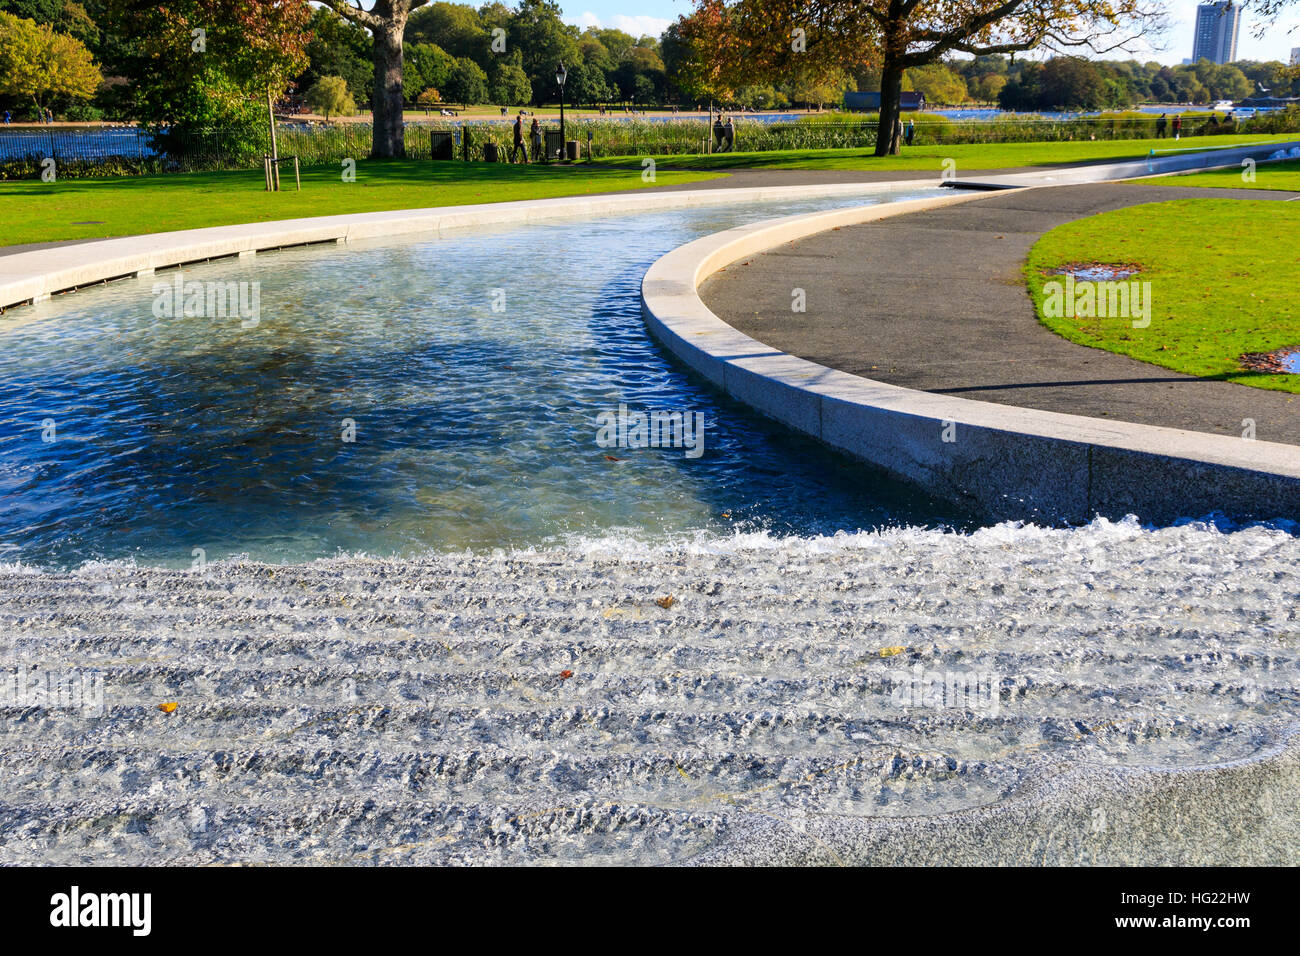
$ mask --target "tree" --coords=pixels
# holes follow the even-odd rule
[[[613,98],[601,69],[590,64],[578,63],[568,69],[565,87],[566,101],[575,106],[586,104],[595,104]]]
[[[616,65],[616,61],[600,39],[595,28],[589,28],[583,34],[579,41],[579,47],[583,62],[587,67],[594,68],[600,71],[602,76],[612,71]]]
[[[443,92],[449,102],[457,102],[467,105],[484,103],[488,101],[488,83],[486,73],[471,59],[462,56],[456,60],[451,70]]]
[[[1057,57],[1049,60],[1044,64],[1041,78],[1038,108],[1043,109],[1076,110],[1098,110],[1107,105],[1106,82],[1097,67],[1088,61],[1069,57]]]
[[[111,0],[107,8],[121,38],[126,74],[131,77],[132,109],[136,116],[156,126],[169,126],[178,130],[222,126],[249,126],[265,115],[266,98],[279,96],[308,63],[305,48],[310,35],[307,29],[311,14],[306,0],[170,0],[164,7],[142,0]]]
[[[639,74],[634,78],[633,89],[633,102],[641,103],[643,108],[657,99],[657,86],[650,77],[644,74]]]
[[[433,2],[412,12],[407,24],[405,39],[406,43],[424,43],[437,44],[453,58],[469,57],[485,67],[490,49],[490,36],[481,19],[479,12],[472,7],[461,3]]]
[[[344,78],[355,101],[369,102],[372,91],[373,75],[371,38],[366,31],[344,20],[328,8],[318,7],[313,9],[310,25],[311,37],[306,46],[309,65],[296,81],[299,88],[308,89],[323,76],[340,76]]]
[[[968,84],[970,95],[977,100],[983,102],[996,102],[1000,93],[1007,83],[1007,77],[1003,74],[994,73],[990,72],[982,75]]]
[[[93,51],[100,37],[99,27],[83,5],[72,0],[0,0],[0,12],[11,14],[20,19],[29,19],[38,24],[48,25],[57,33],[71,36]]]
[[[493,101],[502,105],[517,106],[529,103],[532,98],[532,89],[530,81],[521,66],[516,62],[505,62],[496,66],[491,82],[491,97]]]
[[[522,56],[521,65],[530,82],[534,103],[557,100],[559,93],[555,79],[556,66],[562,61],[570,65],[581,61],[577,28],[562,22],[560,7],[552,0],[521,0],[519,7],[507,24],[508,50],[519,52]]]
[[[431,87],[441,89],[447,82],[456,59],[436,44],[420,42],[408,46],[404,51],[403,82],[404,100],[409,101],[415,100],[421,92]]]
[[[323,76],[305,93],[305,102],[316,113],[323,115],[328,122],[331,115],[349,115],[356,112],[356,107],[345,80],[338,76]]]
[[[965,81],[945,65],[937,63],[910,69],[907,74],[913,89],[924,94],[929,104],[960,104],[967,98],[967,86]]]
[[[824,104],[842,102],[845,82],[845,76],[840,73],[826,74],[814,71],[803,72],[799,71],[791,78],[786,87],[790,100],[806,107],[813,107],[820,109]]]
[[[824,73],[836,68],[851,71],[878,65],[881,73],[880,134],[877,139],[877,156],[900,152],[899,105],[906,70],[938,62],[953,52],[980,56],[1036,49],[1063,50],[1086,48],[1098,53],[1120,49],[1163,24],[1163,14],[1155,0],[733,0],[697,0],[698,29],[691,30],[699,55],[711,51],[718,65],[711,71],[726,79],[788,71],[797,64]]]
[[[342,17],[369,31],[373,39],[373,58],[374,74],[371,106],[373,114],[372,158],[405,158],[403,104],[403,47],[405,27],[412,10],[424,5],[428,0],[375,0],[369,11],[361,7],[361,0],[319,0]]]
[[[64,96],[85,100],[94,95],[101,77],[89,51],[80,41],[66,34],[57,33],[48,25],[0,12],[0,93],[31,100],[39,112],[44,110],[52,98]]]

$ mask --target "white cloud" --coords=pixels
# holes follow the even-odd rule
[[[565,17],[566,22],[585,29],[589,27],[618,29],[636,38],[643,36],[659,37],[673,21],[668,19],[643,15],[632,16],[617,14],[604,19],[588,11],[573,17]]]

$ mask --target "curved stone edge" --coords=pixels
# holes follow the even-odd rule
[[[769,220],[710,235],[679,247],[656,261],[642,280],[642,312],[652,335],[683,363],[728,394],[773,419],[936,494],[993,518],[1084,522],[1101,515],[1118,518],[1130,513],[1156,523],[1219,514],[1235,518],[1300,518],[1300,447],[1163,427],[1098,419],[958,398],[891,385],[822,366],[762,344],[723,322],[704,305],[696,289],[706,277],[748,256],[827,230],[988,197],[990,192],[951,195]]]
[[[1128,767],[1085,764],[1040,766],[1012,795],[988,806],[925,816],[887,818],[822,814],[790,819],[742,813],[732,818],[718,843],[687,862],[691,865],[1007,865],[1296,865],[1300,858],[1300,728],[1294,723],[1258,753],[1245,759],[1186,768]]]
[[[419,233],[438,233],[481,226],[505,225],[558,218],[598,216],[726,203],[876,194],[936,187],[939,180],[903,180],[883,183],[847,183],[666,191],[647,190],[629,194],[559,197],[547,199],[348,214],[213,227],[89,241],[0,256],[0,310],[47,299],[52,295],[109,280],[152,274],[157,269],[299,245],[379,239]]]
[[[1269,141],[1266,145],[1242,145],[1201,149],[1163,156],[1148,156],[1141,159],[999,175],[954,181],[951,185],[1014,188],[1025,186],[1069,185],[1173,175],[1238,165],[1247,157],[1259,162],[1272,162],[1269,158],[1277,150],[1287,150],[1300,144],[1296,140]]]

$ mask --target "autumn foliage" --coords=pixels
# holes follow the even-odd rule
[[[882,94],[878,154],[898,153],[899,98],[904,71],[934,63],[953,53],[981,54],[1010,53],[1034,49],[1065,51],[1085,49],[1100,52],[1121,48],[1161,27],[1164,15],[1152,0],[730,0],[697,0],[694,12],[676,25],[677,34],[688,44],[691,56],[683,71],[702,88],[721,92],[745,83],[785,79],[798,74],[827,75],[836,70],[858,73],[879,70]]]

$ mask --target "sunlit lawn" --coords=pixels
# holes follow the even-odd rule
[[[1295,296],[1300,260],[1300,204],[1228,199],[1192,199],[1128,207],[1064,224],[1042,236],[1029,255],[1025,274],[1044,324],[1071,341],[1116,352],[1179,372],[1300,394],[1300,375],[1244,371],[1239,362],[1240,355],[1300,345],[1300,303]],[[1063,277],[1048,274],[1063,265],[1094,262],[1138,265],[1141,271],[1128,281],[1151,282],[1150,326],[1134,329],[1131,317],[1089,318],[1044,316],[1044,284]]]
[[[344,183],[341,166],[322,166],[302,170],[302,192],[294,190],[292,169],[282,171],[282,192],[266,193],[261,170],[229,171],[95,179],[72,179],[46,183],[34,180],[0,182],[0,245],[117,236],[230,224],[349,213],[483,203],[590,194],[646,187],[640,171],[580,165],[571,167],[447,162],[362,160],[356,165],[356,183]],[[716,178],[721,173],[668,171],[657,176],[657,186]]]

